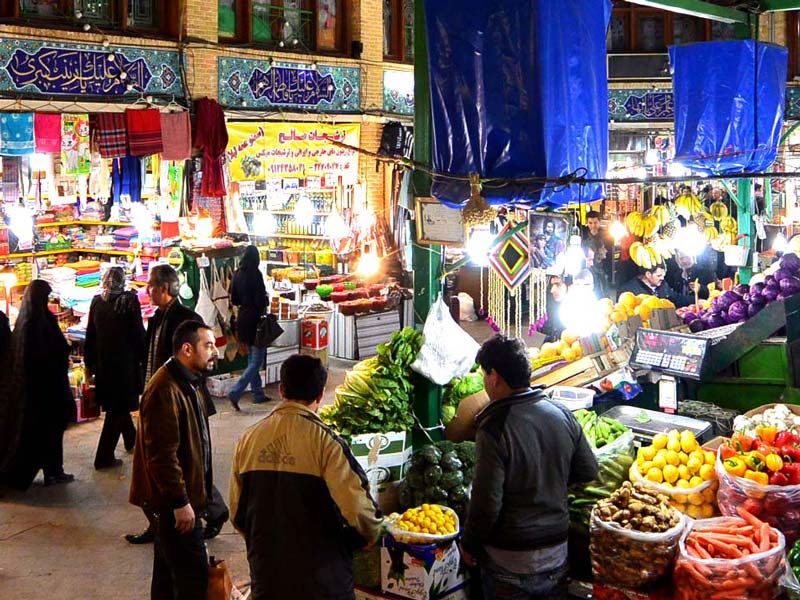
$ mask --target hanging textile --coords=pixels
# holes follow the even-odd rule
[[[119,158],[124,157],[127,153],[127,131],[125,114],[120,113],[101,113],[97,115],[97,135],[100,154],[102,158]]]
[[[62,127],[60,114],[42,113],[35,113],[34,120],[35,151],[42,153],[60,153],[61,147]]]
[[[131,156],[127,156],[123,158],[115,159],[112,166],[112,186],[114,203],[118,203],[127,197],[133,202],[141,202],[142,170],[141,160],[137,157]]]
[[[528,279],[530,271],[530,259],[528,237],[523,229],[493,246],[488,255],[489,265],[489,316],[487,320],[494,330],[511,335],[522,336],[522,294],[518,293],[518,287]],[[510,220],[498,234],[498,239],[505,237],[515,226]]]
[[[161,113],[161,124],[163,143],[163,150],[160,157],[164,160],[181,161],[191,159],[191,126],[189,114],[186,110],[175,113]]]
[[[7,156],[21,156],[35,153],[33,113],[3,113],[0,116],[0,155]]]
[[[99,201],[105,204],[110,196],[111,192],[111,182],[109,164],[108,160],[102,158],[99,153],[96,152],[91,154],[91,171],[89,177],[89,193],[94,200]]]
[[[202,98],[196,102],[196,127],[194,141],[194,146],[203,152],[203,163],[201,189],[201,195],[208,197],[223,197],[226,193],[222,165],[223,155],[228,143],[228,133],[222,108],[214,99]]]
[[[212,236],[219,237],[223,236],[227,230],[224,211],[223,198],[206,196],[202,195],[202,180],[201,173],[195,172],[193,176],[192,201],[192,209],[195,211],[199,210],[202,214],[206,214],[211,217],[214,227]]]
[[[21,158],[12,156],[4,156],[2,159],[2,186],[3,202],[16,204],[20,198],[20,180]]]
[[[435,172],[466,177],[474,173],[484,178],[560,177],[584,168],[587,177],[606,177],[608,134],[608,89],[606,59],[606,33],[612,7],[610,0],[492,0],[425,0],[433,127],[433,165]],[[482,194],[490,204],[527,200],[540,205],[560,206],[578,199],[578,186],[542,187],[541,183],[484,183]],[[461,206],[470,198],[470,182],[435,176],[432,189],[433,196],[451,206]],[[582,201],[589,202],[603,197],[602,184],[587,185]]]
[[[143,156],[162,153],[163,147],[160,111],[154,108],[152,109],[126,109],[126,114],[129,154],[133,156]]]
[[[89,136],[90,132],[88,114],[63,114],[61,121],[62,126],[61,147],[61,153],[62,173],[66,175],[89,175],[91,166],[90,140]]]

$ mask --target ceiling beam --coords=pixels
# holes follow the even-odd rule
[[[761,9],[765,11],[777,12],[782,11],[795,10],[800,9],[800,1],[796,0],[761,0]]]
[[[701,0],[626,0],[633,4],[641,5],[687,15],[733,24],[748,24],[750,15],[741,11],[727,7],[715,5]],[[788,0],[764,0],[764,3],[789,4],[800,4],[800,2],[792,2]]]

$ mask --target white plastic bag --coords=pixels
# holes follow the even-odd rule
[[[423,329],[424,343],[417,358],[410,368],[426,377],[436,384],[445,385],[454,378],[466,375],[475,363],[475,358],[479,349],[479,344],[456,323],[451,316],[448,308],[440,294],[430,310]]]
[[[473,322],[477,320],[473,298],[467,293],[462,292],[457,295],[459,302],[459,317],[460,321]]]
[[[200,281],[198,300],[194,311],[202,318],[206,325],[213,328],[217,325],[216,321],[217,309],[212,299],[211,299],[207,280],[203,268],[199,269]]]

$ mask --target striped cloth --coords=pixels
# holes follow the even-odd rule
[[[160,111],[156,109],[126,109],[129,152],[130,156],[143,156],[162,153],[163,149]]]
[[[2,196],[3,202],[16,204],[20,198],[20,174],[21,160],[19,157],[7,156],[2,156]]]
[[[115,158],[124,157],[127,153],[127,131],[125,114],[119,113],[101,113],[97,115],[97,139],[99,147],[99,151],[102,158]]]

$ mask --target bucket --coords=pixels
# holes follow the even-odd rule
[[[744,244],[740,246],[735,244],[726,246],[724,249],[724,261],[727,266],[736,267],[743,267],[748,265],[749,249],[747,245],[747,239],[744,235],[740,234],[735,237],[735,242],[740,239],[744,240]]]
[[[301,319],[297,318],[298,319],[279,319],[278,323],[283,330],[284,330],[282,334],[272,342],[271,347],[299,347],[301,331]]]

